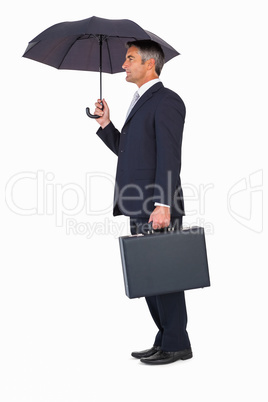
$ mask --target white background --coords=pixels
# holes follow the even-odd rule
[[[267,226],[264,221],[264,214],[267,153],[267,20],[265,1],[208,1],[186,0],[166,3],[137,1],[131,3],[105,0],[101,2],[48,0],[41,3],[28,0],[14,0],[1,11],[1,216],[0,346],[1,382],[0,392],[2,402],[74,402],[114,400],[120,401],[155,400],[208,401],[267,400],[267,322]],[[127,218],[112,218],[111,207],[116,158],[95,135],[97,123],[86,116],[85,107],[90,106],[92,110],[99,93],[98,73],[59,70],[21,57],[29,41],[46,28],[58,22],[79,20],[93,16],[113,19],[128,18],[165,39],[182,54],[166,64],[161,77],[164,85],[179,93],[186,103],[187,115],[184,134],[182,180],[185,187],[187,216],[185,223],[205,225],[212,287],[206,289],[187,292],[188,328],[194,355],[194,359],[165,366],[149,367],[130,357],[131,351],[151,347],[156,330],[143,299],[130,300],[125,296],[117,234],[111,231],[120,230],[121,236],[129,233]],[[135,87],[126,83],[124,73],[113,75],[103,74],[103,94],[110,106],[113,123],[120,129]],[[79,204],[88,190],[86,201],[91,210],[107,209],[103,214],[93,215]],[[90,175],[92,185],[86,190],[85,180]],[[37,211],[27,217],[27,210],[38,207]],[[91,229],[91,234],[83,232],[87,223]],[[103,176],[96,179],[96,171]]]

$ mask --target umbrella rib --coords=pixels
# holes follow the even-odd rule
[[[58,67],[56,68],[60,69],[67,55],[72,47],[73,47],[77,40],[83,36],[85,35],[81,35],[77,37],[76,36],[74,42],[69,46],[67,51],[66,51],[64,56],[61,61]]]
[[[108,53],[108,54],[110,65],[112,75],[113,73],[112,61],[111,57],[109,45],[108,40],[106,40]]]

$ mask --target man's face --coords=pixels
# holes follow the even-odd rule
[[[138,49],[133,46],[128,49],[126,56],[126,59],[122,67],[126,72],[126,80],[127,82],[131,82],[137,84],[139,88],[142,85],[147,81],[148,65],[149,60],[142,64],[142,60],[141,57],[138,53]]]

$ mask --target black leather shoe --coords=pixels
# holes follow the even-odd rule
[[[146,358],[141,358],[141,362],[144,363],[154,365],[167,364],[172,363],[178,360],[186,360],[192,358],[193,354],[191,348],[190,349],[186,349],[181,351],[173,352],[167,352],[159,350],[158,352]]]
[[[131,355],[132,357],[140,359],[142,358],[146,358],[151,356],[160,351],[160,347],[158,346],[154,346],[150,349],[144,350],[145,351],[136,352],[132,352]]]

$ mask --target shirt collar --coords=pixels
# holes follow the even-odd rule
[[[140,97],[150,88],[154,85],[159,82],[161,82],[159,78],[155,79],[149,81],[141,86],[137,91]]]

